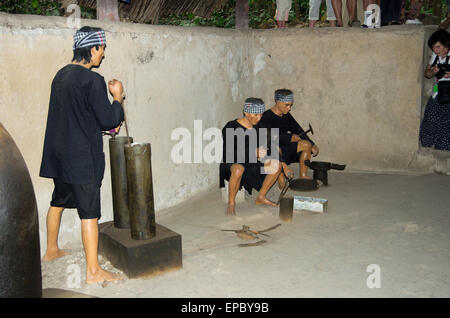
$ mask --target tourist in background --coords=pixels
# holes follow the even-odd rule
[[[443,103],[442,93],[445,97],[449,95],[448,88],[440,87],[439,80],[450,80],[450,72],[446,71],[444,64],[449,64],[450,56],[449,45],[450,47],[450,35],[446,30],[440,29],[432,34],[428,41],[428,46],[433,52],[425,71],[424,76],[429,79],[433,78],[434,82],[433,92],[426,106],[420,128],[419,139],[422,146],[442,150],[450,150],[450,103]]]
[[[319,20],[320,16],[320,8],[322,1],[323,0],[310,0],[309,3],[309,27],[312,28],[314,27],[315,23]],[[327,15],[327,19],[330,23],[331,28],[336,26],[336,18],[331,2],[331,0],[326,0]]]
[[[413,24],[422,25],[422,23],[418,18],[423,1],[421,0],[411,0],[408,14],[405,24]]]
[[[285,28],[289,17],[289,12],[291,8],[292,4],[292,0],[276,0],[276,6],[277,6],[276,10],[275,19],[277,22],[277,26],[280,28]]]
[[[363,0],[363,7],[364,11],[367,11],[368,6],[372,4],[377,4],[377,1],[375,0]]]
[[[359,21],[356,21],[356,0],[347,0],[346,4],[348,12],[349,18],[348,26],[360,26],[360,25]],[[332,5],[337,22],[337,26],[341,27],[343,26],[342,11],[342,0],[332,0]]]
[[[381,22],[381,26],[394,25],[399,25],[400,23],[400,13],[402,4],[402,0],[381,0],[380,3]]]

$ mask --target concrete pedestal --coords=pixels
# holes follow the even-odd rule
[[[156,236],[147,240],[132,240],[129,229],[123,229],[115,228],[112,221],[99,224],[99,253],[109,260],[113,266],[121,270],[130,278],[134,278],[146,276],[182,267],[182,241],[180,235],[161,225],[156,224]]]

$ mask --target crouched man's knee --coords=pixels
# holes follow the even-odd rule
[[[233,164],[231,167],[231,175],[237,178],[241,178],[245,170],[244,166],[240,164]]]
[[[271,175],[274,174],[278,174],[281,172],[282,166],[280,161],[275,159],[269,159],[264,165],[264,172]]]
[[[299,142],[298,140],[297,151],[298,152],[304,151],[308,152],[311,152],[312,148],[312,143],[307,140],[300,140]]]

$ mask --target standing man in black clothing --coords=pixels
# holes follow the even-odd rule
[[[47,217],[47,250],[43,260],[48,261],[64,256],[66,252],[59,249],[57,243],[62,213],[65,208],[77,208],[81,223],[82,239],[86,257],[86,282],[90,283],[117,280],[123,278],[116,274],[103,270],[98,263],[98,220],[101,216],[100,201],[100,188],[104,173],[105,161],[103,150],[102,130],[118,129],[124,118],[122,106],[123,96],[123,87],[121,81],[113,80],[108,83],[108,88],[114,99],[113,104],[109,101],[105,82],[102,76],[92,71],[91,67],[98,67],[103,59],[106,46],[105,32],[99,28],[83,27],[75,33],[73,50],[74,54],[72,62],[58,71],[52,83],[48,115],[40,173],[41,177],[52,178],[54,182],[54,189]]]
[[[312,179],[307,176],[308,167],[304,164],[305,160],[311,160],[311,154],[317,156],[319,152],[319,148],[315,144],[307,135],[300,136],[304,131],[290,113],[294,100],[292,91],[287,89],[280,89],[275,92],[275,105],[270,109],[264,112],[261,120],[261,124],[268,128],[279,128],[279,144],[283,161],[288,165],[294,162],[299,162],[300,168],[300,178],[307,179]],[[283,174],[280,174],[278,179],[280,188],[284,188],[285,179]]]

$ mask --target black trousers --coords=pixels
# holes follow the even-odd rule
[[[381,25],[386,25],[390,22],[392,21],[399,22],[400,18],[400,14],[402,2],[401,0],[382,0],[380,1]]]

